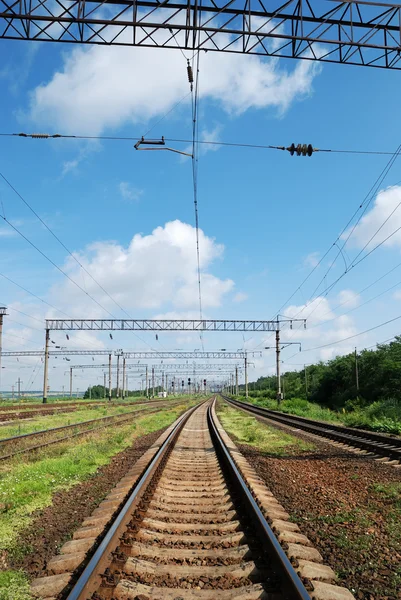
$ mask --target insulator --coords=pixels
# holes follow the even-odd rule
[[[191,66],[188,60],[187,68],[188,80],[190,84],[193,84],[194,80],[192,67]]]
[[[37,139],[46,139],[52,136],[48,135],[50,134],[38,133],[32,133],[31,136],[32,138]]]
[[[293,142],[290,146],[285,149],[291,154],[292,157],[295,153],[298,156],[306,156],[311,157],[313,153],[317,151],[316,147],[315,149],[311,144],[301,144],[295,145]]]

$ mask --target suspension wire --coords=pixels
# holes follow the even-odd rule
[[[110,136],[96,135],[92,136],[88,135],[72,134],[49,134],[19,133],[0,132],[0,137],[13,137],[43,139],[67,139],[90,140],[117,141],[137,141],[141,139],[141,136]],[[286,147],[274,145],[240,142],[230,142],[211,140],[199,140],[197,144],[220,146],[267,150],[277,150],[282,151],[287,149]],[[341,154],[370,155],[383,156],[391,156],[395,153],[392,151],[387,151],[340,149],[328,149],[320,148],[313,151],[320,153]],[[192,139],[170,138],[165,138],[166,141],[171,142],[188,144],[192,143]],[[175,106],[172,110],[184,100],[182,98]]]
[[[292,318],[295,318],[302,314],[307,307],[311,303],[313,298],[338,259],[355,230],[358,225],[377,194],[379,189],[399,156],[401,152],[401,144],[400,144],[373,184],[360,205],[355,211],[334,242],[296,290],[282,306],[279,310],[280,311],[304,284],[310,276],[318,267],[334,245],[338,248],[338,253],[304,305]],[[334,288],[340,280],[356,266],[365,259],[401,229],[400,227],[356,262],[361,253],[360,251],[339,277],[328,286],[316,304],[306,318],[307,320],[314,313],[323,301]],[[343,235],[356,216],[361,211],[358,218],[353,225],[343,243],[342,246],[337,246]],[[374,238],[391,216],[391,214],[378,229],[371,238],[370,241]],[[390,213],[393,214],[399,205]],[[289,339],[293,338],[295,334],[295,330],[293,334]],[[319,298],[318,295],[315,299]],[[261,345],[260,343],[256,348]]]
[[[29,203],[19,192],[4,175],[1,171],[0,176],[10,188],[20,199],[35,216],[40,222],[81,268],[116,305],[128,318],[132,318],[129,314],[109,293],[92,275],[78,259],[74,253],[69,250],[69,249],[32,207]],[[81,286],[59,267],[43,252],[36,246],[20,231],[6,218],[5,214],[0,215],[0,217],[6,222],[22,237],[65,276],[89,298],[93,301],[108,314],[113,318],[117,318],[109,311]],[[147,342],[134,332],[134,336],[142,342],[148,345],[153,350],[152,345]],[[43,302],[48,303],[39,298]]]
[[[191,82],[192,104],[192,169],[193,191],[195,219],[196,239],[197,265],[198,287],[199,308],[200,320],[202,321],[203,317],[202,304],[201,279],[200,256],[199,231],[198,193],[198,177],[199,155],[199,121],[198,117],[199,103],[199,73],[200,53],[198,52],[192,59],[192,70],[196,64],[195,72],[195,88],[194,90]],[[200,331],[200,339],[203,352],[204,350],[203,332]]]

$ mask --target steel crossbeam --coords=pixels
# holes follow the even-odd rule
[[[401,31],[401,6],[396,4],[360,1],[292,0],[285,2],[277,0],[204,0],[200,3],[196,0],[112,0],[95,1],[88,0],[0,0],[0,38],[86,44],[131,46],[211,51],[293,58],[395,69],[400,69]]]

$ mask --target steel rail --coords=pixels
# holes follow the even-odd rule
[[[84,425],[88,425],[92,423],[99,423],[107,420],[111,420],[117,417],[120,417],[137,414],[139,411],[128,411],[130,412],[123,413],[119,415],[110,415],[105,417],[101,417],[71,424],[28,433],[18,435],[0,439],[0,446],[9,443],[15,442],[21,439],[52,433],[58,431],[64,430],[78,426]],[[138,403],[138,406],[142,406],[142,407],[148,403]],[[154,406],[154,403],[150,404],[149,402],[149,406]],[[161,400],[159,404],[164,404]]]
[[[324,438],[328,438],[340,442],[365,450],[373,454],[401,461],[401,439],[372,432],[333,425],[296,416],[284,414],[223,396],[222,397],[230,404],[247,412],[252,413],[267,419],[273,420],[288,426],[296,427],[300,429]]]
[[[133,510],[139,502],[141,498],[162,460],[172,448],[189,417],[200,406],[198,405],[185,412],[170,433],[146,468],[118,515],[106,533],[95,552],[68,596],[66,600],[86,600],[95,589],[94,582],[100,583],[100,574],[105,556],[108,556],[118,545],[120,529],[129,522],[133,514]]]
[[[262,542],[269,555],[279,568],[280,572],[285,575],[283,582],[286,587],[285,591],[288,595],[286,598],[293,600],[310,600],[310,596],[296,572],[272,530],[243,478],[218,430],[213,418],[211,405],[209,406],[207,415],[209,427],[215,449],[225,465],[230,474],[236,490],[240,495],[246,509],[246,513],[253,521],[259,534]]]
[[[0,456],[0,461],[7,460],[17,455],[33,451],[87,434],[99,431],[101,429],[114,425],[118,426],[130,421],[132,416],[144,416],[153,414],[159,410],[163,406],[155,407],[150,410],[146,410],[144,409],[123,414],[74,424],[68,426],[44,430],[40,433],[44,434],[58,430],[58,431],[86,424],[93,423],[95,424],[104,419],[112,419],[115,417],[122,417],[109,422],[100,424],[97,426],[65,436],[39,444],[20,449],[5,455]],[[19,439],[25,436],[33,435],[40,432],[35,432],[31,434],[24,434],[21,436],[16,436],[13,438],[7,438],[9,443]],[[171,407],[176,407],[180,402],[175,402],[175,403],[167,405]]]

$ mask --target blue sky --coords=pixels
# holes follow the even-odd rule
[[[169,152],[136,152],[129,141],[34,140],[0,136],[1,172],[63,242],[132,317],[198,315],[191,161]],[[389,160],[389,156],[317,153],[310,158],[291,157],[287,152],[253,149],[204,147],[199,158],[199,208],[205,317],[261,319],[272,318],[339,234]],[[395,151],[398,144],[399,73],[384,70],[283,60],[274,63],[264,59],[208,53],[200,58],[200,99],[199,128],[201,139],[277,145],[312,143],[316,148]],[[179,51],[120,48],[73,48],[60,45],[2,41],[3,63],[0,72],[0,132],[41,132],[86,135],[140,136],[153,127],[149,137],[191,138],[191,111],[188,97],[157,125],[158,121],[187,94],[186,63]],[[304,351],[327,343],[333,346],[292,356],[294,348],[283,351],[284,369],[370,345],[399,333],[399,321],[337,345],[337,340],[356,334],[401,314],[401,285],[365,307],[360,304],[401,280],[401,268],[359,296],[358,292],[400,262],[401,236],[396,235],[343,278],[326,297],[322,284],[310,306],[304,307],[336,252],[332,252],[282,312],[308,316],[309,330],[283,333],[283,338],[302,341]],[[68,315],[87,318],[107,316],[13,230],[6,221],[0,224],[0,272]],[[1,213],[117,318],[125,314],[89,279],[2,179],[0,185]],[[0,277],[0,301],[10,308],[4,330],[4,349],[40,349],[43,345],[43,318],[62,315]],[[396,208],[401,199],[399,160],[397,160],[361,222],[345,247],[348,264],[394,210],[373,244],[395,231],[401,222]],[[112,343],[107,336],[72,335],[68,347],[191,349],[200,347],[197,336],[163,335],[157,343],[152,333],[141,335],[145,343],[127,334],[115,335]],[[262,348],[272,342],[257,336],[207,334],[204,349]],[[14,384],[21,363],[5,358],[1,385],[6,390]],[[273,370],[274,356],[269,352],[256,361],[251,378]],[[25,359],[26,378],[34,389],[41,385],[40,364],[32,377],[35,361]],[[62,366],[51,372],[51,389],[68,383]],[[344,271],[344,262],[340,256],[326,280],[327,286]],[[97,377],[82,375],[82,388]],[[28,313],[38,321],[17,313],[15,309]],[[187,144],[170,144],[184,150]]]

